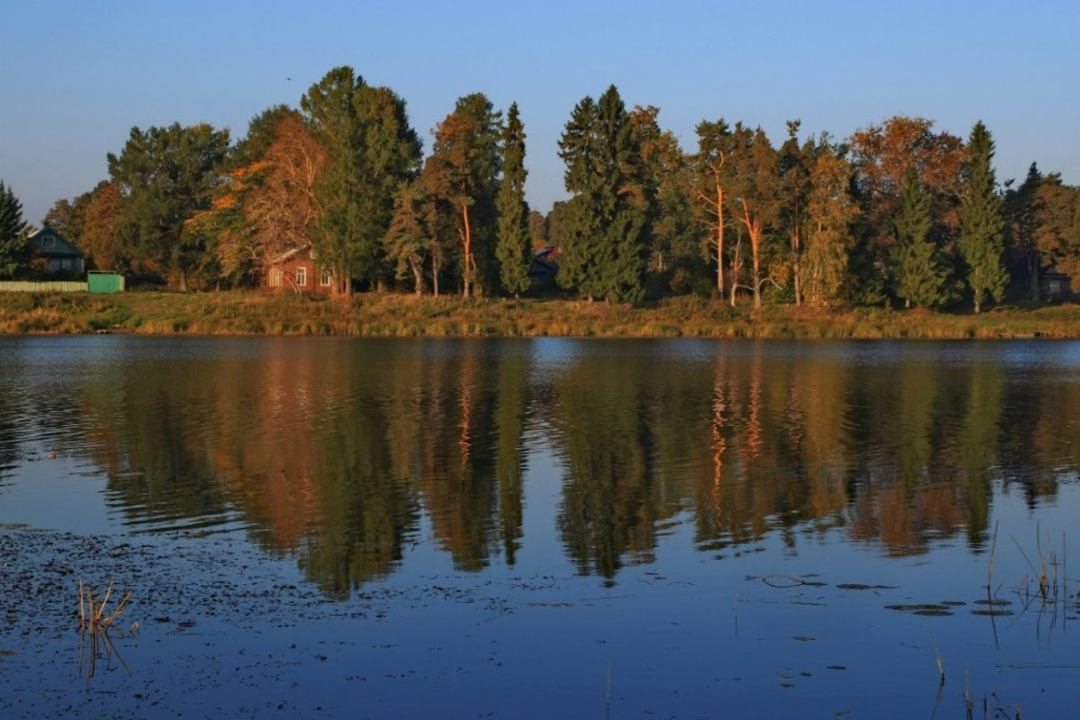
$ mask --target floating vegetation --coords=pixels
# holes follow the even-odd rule
[[[920,604],[901,604],[885,605],[886,609],[923,616],[949,616],[953,615],[951,607],[943,604],[935,603],[924,603]]]
[[[774,574],[760,578],[768,586],[778,589],[790,589],[798,587],[825,587],[828,583],[814,580],[807,580],[802,578],[786,575],[778,575]]]
[[[997,598],[992,599],[982,599],[974,601],[973,604],[976,605],[986,606],[994,608],[1003,608],[1011,606],[1012,602],[1008,600]]]
[[[102,656],[109,662],[115,656],[119,663],[131,674],[128,668],[114,646],[110,633],[115,623],[123,613],[132,595],[132,590],[128,591],[112,609],[108,612],[108,603],[112,596],[114,587],[111,582],[101,598],[96,596],[93,590],[80,579],[78,587],[79,603],[80,658],[79,671],[81,677],[85,664],[87,680],[95,675],[97,657]],[[132,623],[127,632],[131,637],[138,632],[138,623]],[[118,635],[124,635],[124,630],[117,628]]]
[[[1012,610],[1002,609],[995,607],[987,607],[983,608],[973,609],[970,613],[977,616],[992,617],[1011,616],[1015,614]]]

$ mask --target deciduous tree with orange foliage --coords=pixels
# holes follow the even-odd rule
[[[871,125],[854,133],[850,141],[853,162],[857,171],[855,185],[865,218],[865,270],[879,273],[878,277],[861,278],[864,283],[883,282],[893,241],[892,228],[901,206],[901,191],[908,169],[915,168],[926,195],[932,224],[927,238],[945,254],[951,255],[959,221],[958,210],[962,188],[961,175],[966,156],[962,139],[947,132],[935,132],[933,121],[920,117],[894,116],[879,125]]]

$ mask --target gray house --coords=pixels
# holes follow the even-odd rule
[[[47,225],[28,237],[31,269],[38,273],[51,276],[82,277],[85,273],[86,267],[85,254],[54,229]]]

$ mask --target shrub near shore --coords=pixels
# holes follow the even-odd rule
[[[439,298],[392,294],[363,294],[345,302],[329,299],[239,291],[208,293],[137,292],[111,296],[11,293],[0,296],[0,333],[12,335],[111,332],[156,335],[269,335],[506,337],[570,336],[620,337],[867,338],[1080,338],[1080,305],[1033,308],[999,308],[978,315],[863,308],[840,311],[821,311],[789,306],[769,306],[754,312],[749,306],[733,308],[717,300],[688,297],[670,298],[645,308],[567,300],[523,300]]]

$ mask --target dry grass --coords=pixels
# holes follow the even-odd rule
[[[748,306],[733,308],[720,301],[696,297],[675,297],[642,308],[558,299],[471,299],[379,293],[359,294],[348,301],[257,292],[234,291],[205,293],[133,292],[112,296],[7,293],[0,297],[0,334],[52,334],[110,332],[132,332],[142,334],[261,335],[319,335],[397,337],[421,336],[520,337],[559,336],[596,337],[686,337],[851,339],[902,338],[917,339],[1080,338],[1080,305],[1035,308],[997,308],[979,315],[937,313],[866,308],[832,312],[777,304],[755,312]]]

